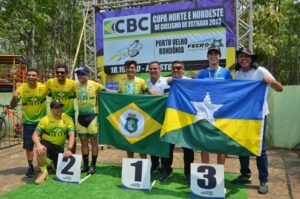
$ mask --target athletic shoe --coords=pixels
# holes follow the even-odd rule
[[[162,172],[162,173],[159,178],[159,181],[162,182],[166,181],[167,179],[173,176],[173,175],[172,171],[168,172]]]
[[[247,184],[251,183],[251,178],[249,177],[245,177],[240,175],[240,176],[230,182],[233,184]]]
[[[42,184],[47,180],[48,176],[48,172],[40,172],[38,176],[35,181],[36,184],[38,185]]]
[[[89,174],[93,175],[96,171],[96,170],[95,166],[90,166],[89,171],[88,169],[88,174]]]
[[[267,194],[268,192],[268,182],[260,182],[259,188],[258,189],[258,193],[263,194]]]
[[[154,173],[152,174],[157,173],[158,173],[160,169],[159,166],[155,166],[157,167],[151,167],[151,173]]]
[[[33,167],[29,167],[27,170],[26,174],[24,175],[28,178],[32,178],[34,174],[34,168]]]
[[[89,167],[88,166],[84,166],[82,167],[81,168],[81,173],[84,173],[89,171]]]

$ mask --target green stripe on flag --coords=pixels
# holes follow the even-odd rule
[[[238,154],[242,156],[254,155],[244,147],[240,145],[225,134],[213,125],[206,120],[201,120],[193,124],[177,130],[171,131],[165,134],[160,140],[170,143],[176,144],[183,147],[191,148],[197,150],[215,153],[221,151],[225,154]]]

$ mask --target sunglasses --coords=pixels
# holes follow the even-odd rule
[[[183,68],[180,66],[176,66],[171,68],[173,69],[171,70],[181,70]]]
[[[56,74],[65,74],[67,72],[63,71],[56,71]]]

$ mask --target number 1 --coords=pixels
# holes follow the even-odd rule
[[[140,161],[138,161],[134,163],[131,163],[131,166],[135,167],[135,181],[140,182],[142,181],[142,163],[144,162]]]

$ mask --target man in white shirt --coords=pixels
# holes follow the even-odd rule
[[[166,77],[161,77],[161,70],[160,63],[157,61],[153,61],[149,63],[149,71],[150,77],[146,81],[149,89],[152,89],[160,95],[163,95],[169,91],[169,87]],[[158,172],[160,167],[160,162],[159,157],[155,156],[151,156],[151,160],[152,164],[151,168],[151,172],[154,173]],[[165,161],[161,160],[161,164]]]

